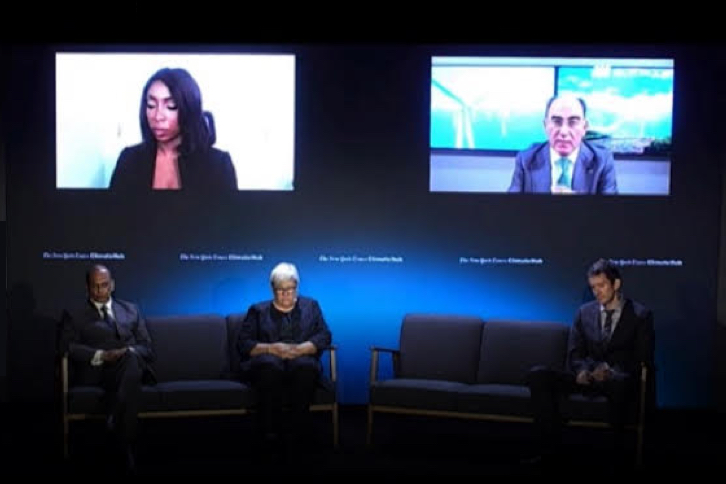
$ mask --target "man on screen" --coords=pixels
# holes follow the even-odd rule
[[[607,148],[582,140],[589,126],[586,116],[586,104],[582,99],[567,95],[553,97],[548,101],[545,112],[544,126],[548,141],[544,143],[538,143],[517,154],[509,192],[579,194],[617,194],[617,186],[613,155]]]

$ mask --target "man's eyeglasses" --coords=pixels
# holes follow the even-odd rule
[[[579,117],[570,117],[565,120],[562,117],[554,116],[546,120],[549,124],[559,128],[563,126],[563,124],[567,124],[568,128],[575,128],[579,127],[584,123],[584,119]]]

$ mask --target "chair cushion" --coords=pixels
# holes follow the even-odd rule
[[[375,405],[384,405],[400,407],[408,407],[414,409],[443,410],[456,410],[455,399],[457,392],[464,391],[469,385],[457,382],[437,380],[411,379],[392,379],[394,380],[376,381],[370,386],[370,404]]]
[[[482,328],[482,320],[477,317],[424,314],[409,314],[404,317],[401,329],[400,340],[400,377],[410,379],[442,380],[452,382],[475,383]]]
[[[190,316],[151,317],[146,320],[157,360],[152,363],[158,382],[185,380],[203,380],[226,379],[230,377],[230,369],[227,326],[225,318],[215,315],[194,315]]]
[[[68,412],[72,414],[79,414],[104,415],[107,411],[107,402],[104,391],[101,387],[95,386],[75,386],[68,389]],[[143,386],[140,402],[140,412],[161,410],[163,406],[158,390],[155,386]]]
[[[554,369],[562,370],[565,365],[569,327],[561,323],[541,322],[531,322],[511,320],[489,320],[484,323],[477,379],[479,383],[526,385],[525,378],[531,368],[538,365],[544,365]]]
[[[196,381],[177,381],[161,383],[157,385],[165,410],[215,410],[248,408],[255,404],[255,393],[244,383],[228,380],[198,380]]]

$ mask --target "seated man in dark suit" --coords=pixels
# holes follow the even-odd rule
[[[154,382],[153,374],[149,365],[154,356],[145,321],[135,304],[112,297],[114,281],[108,268],[101,265],[93,265],[86,274],[88,298],[82,306],[74,310],[64,311],[62,321],[63,331],[60,351],[68,353],[73,363],[74,376],[78,383],[92,385],[100,385],[105,389],[108,415],[107,425],[116,435],[123,448],[127,466],[131,471],[135,468],[133,446],[136,435],[138,407],[141,394],[142,381]]]
[[[539,143],[517,154],[509,192],[548,193],[617,194],[617,187],[613,154],[604,147],[584,141],[583,138],[589,126],[586,116],[586,104],[582,99],[569,96],[556,96],[549,100],[546,107],[544,126],[548,141],[544,143]]]
[[[309,407],[312,402],[321,371],[320,354],[331,342],[331,334],[318,303],[314,299],[298,296],[299,276],[294,264],[280,263],[272,270],[270,278],[273,299],[255,304],[249,308],[239,334],[238,347],[242,362],[242,370],[258,392],[258,413],[263,434],[267,441],[274,441],[279,437],[283,408],[287,403],[291,411],[291,437],[295,439],[303,437],[308,430]]]
[[[654,366],[654,325],[652,312],[638,302],[622,297],[622,277],[617,267],[605,259],[599,259],[588,269],[587,277],[596,300],[583,304],[577,312],[568,343],[568,371],[559,371],[543,367],[535,367],[529,373],[528,380],[536,426],[540,434],[543,453],[551,457],[557,457],[562,419],[559,410],[560,398],[575,393],[605,396],[608,401],[610,422],[613,428],[614,448],[617,453],[621,450],[623,433],[628,411],[637,395],[637,387],[641,364],[645,364],[651,370]]]

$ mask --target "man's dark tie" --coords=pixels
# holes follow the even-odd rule
[[[611,335],[612,331],[613,317],[615,310],[605,310],[605,320],[602,331],[602,338],[604,342],[609,342]]]
[[[105,304],[101,306],[102,316],[103,319],[106,323],[116,334],[118,337],[118,333],[116,325],[114,320],[109,313],[108,310],[107,306]]]

